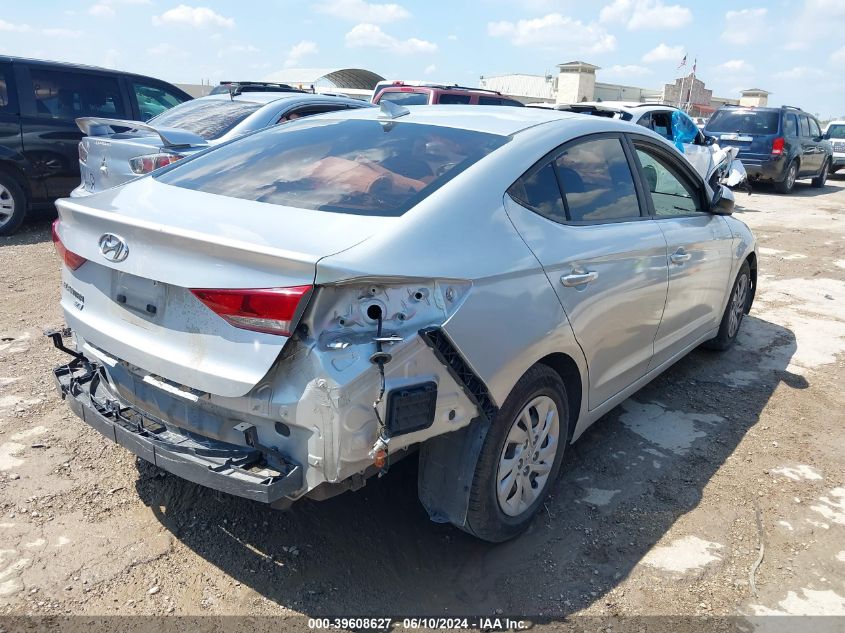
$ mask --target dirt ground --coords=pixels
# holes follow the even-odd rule
[[[30,221],[21,233],[0,243],[0,615],[288,615],[291,628],[304,628],[303,620],[292,616],[524,614],[555,627],[579,616],[715,616],[753,617],[778,614],[845,616],[845,178],[835,176],[822,191],[801,183],[792,197],[761,187],[750,196],[738,194],[737,216],[754,228],[761,246],[759,292],[736,347],[725,354],[697,350],[597,423],[571,448],[551,498],[524,537],[499,546],[484,544],[451,527],[429,522],[416,497],[414,461],[410,458],[361,490],[320,503],[304,501],[285,514],[205,489],[158,472],[80,422],[57,397],[49,370],[65,360],[40,333],[59,324],[59,265],[49,238],[49,220]]]

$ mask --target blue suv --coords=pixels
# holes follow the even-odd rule
[[[779,193],[790,194],[797,179],[811,178],[813,187],[821,188],[825,185],[832,163],[832,146],[824,137],[816,117],[796,107],[784,106],[778,108],[729,106],[719,108],[710,118],[703,131],[706,136],[715,138],[721,146],[735,146],[740,149],[738,157],[744,165],[750,180],[772,182]]]

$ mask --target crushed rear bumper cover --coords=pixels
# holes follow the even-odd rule
[[[124,403],[109,390],[100,368],[75,353],[73,362],[53,369],[56,383],[63,399],[67,401],[72,411],[86,423],[110,439],[145,460],[168,472],[191,482],[240,497],[270,504],[295,495],[303,486],[302,468],[296,463],[268,466],[266,457],[260,450],[247,446],[239,446],[167,428],[165,424]]]

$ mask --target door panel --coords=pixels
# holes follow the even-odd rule
[[[506,208],[516,227],[543,266],[568,317],[588,364],[589,380],[589,408],[593,409],[646,374],[653,354],[653,342],[658,330],[666,299],[667,285],[666,244],[662,233],[654,221],[648,219],[582,226],[560,225],[545,219],[506,196]],[[595,278],[580,285],[563,285],[578,282],[571,275],[595,273]]]
[[[815,175],[821,168],[821,155],[819,152],[819,143],[814,140],[810,128],[810,118],[806,115],[799,115],[799,122],[800,140],[803,150],[803,155],[801,159],[800,172],[801,176]]]
[[[723,217],[712,215],[705,207],[705,198],[700,190],[701,184],[682,172],[667,150],[635,141],[635,150],[656,224],[663,233],[667,245],[668,291],[665,309],[655,340],[652,367],[656,367],[694,342],[704,334],[719,325],[732,262],[732,235]]]
[[[653,354],[653,344],[664,308],[668,282],[665,238],[654,221],[641,215],[642,192],[636,186],[630,165],[628,152],[619,135],[603,134],[563,145],[547,163],[540,162],[509,188],[505,203],[512,221],[542,265],[562,305],[588,364],[588,407],[594,409],[645,375]]]

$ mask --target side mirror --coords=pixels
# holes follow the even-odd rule
[[[722,215],[726,216],[732,214],[735,206],[735,199],[732,191],[728,188],[722,185],[718,185],[715,191],[711,205],[711,212],[716,215]]]
[[[704,143],[706,146],[710,146],[716,143],[717,139],[715,136],[705,135],[704,138],[705,138],[705,142]]]
[[[828,133],[824,133],[821,138],[824,140],[830,140],[831,137],[829,131]]]

